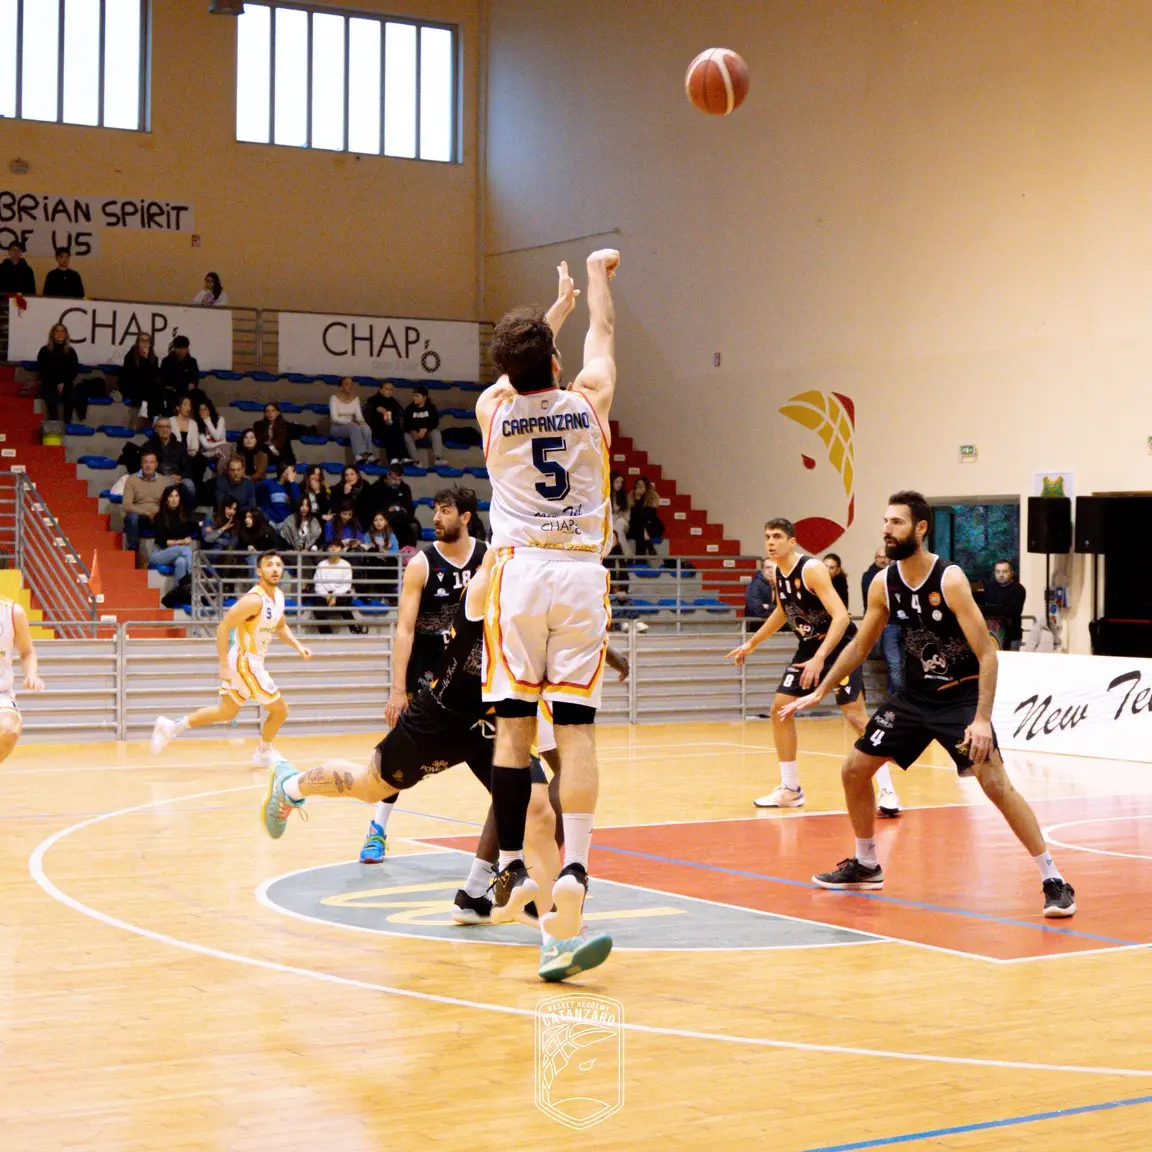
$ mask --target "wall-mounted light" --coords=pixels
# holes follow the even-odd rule
[[[229,16],[239,16],[245,13],[244,0],[210,0],[209,5],[209,13],[218,15]]]

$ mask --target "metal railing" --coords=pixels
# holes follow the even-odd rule
[[[90,572],[72,546],[28,475],[17,465],[0,473],[0,566],[19,569],[28,588],[50,622],[70,621],[57,626],[68,630],[63,634],[73,637],[93,635],[92,626],[98,615],[98,599],[89,588]]]

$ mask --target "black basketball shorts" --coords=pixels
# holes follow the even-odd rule
[[[844,706],[864,697],[864,681],[861,669],[857,668],[837,686],[835,697],[837,706]],[[791,664],[785,671],[777,690],[777,694],[793,697],[802,697],[812,692],[814,688],[803,688],[800,684],[802,669],[796,664]],[[833,658],[830,658],[826,666],[830,667]]]
[[[901,691],[888,698],[871,717],[864,733],[855,744],[856,749],[870,756],[887,757],[906,770],[918,759],[934,739],[948,752],[961,776],[972,776],[972,761],[963,747],[966,730],[975,717],[977,704],[975,695],[953,702],[929,704],[910,697]],[[998,742],[993,729],[993,747],[998,750]]]

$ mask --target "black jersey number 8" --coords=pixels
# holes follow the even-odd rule
[[[533,462],[536,468],[551,480],[537,482],[534,487],[541,497],[552,502],[566,498],[570,491],[570,480],[567,470],[557,461],[548,459],[549,454],[565,451],[566,445],[565,438],[557,436],[534,437],[532,443]]]

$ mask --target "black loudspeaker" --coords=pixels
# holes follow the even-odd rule
[[[1075,552],[1080,553],[1103,553],[1106,549],[1105,545],[1106,533],[1105,526],[1106,498],[1078,496],[1076,500],[1075,539]]]
[[[1072,539],[1071,500],[1067,497],[1028,497],[1027,549],[1029,553],[1065,554],[1071,551]]]

